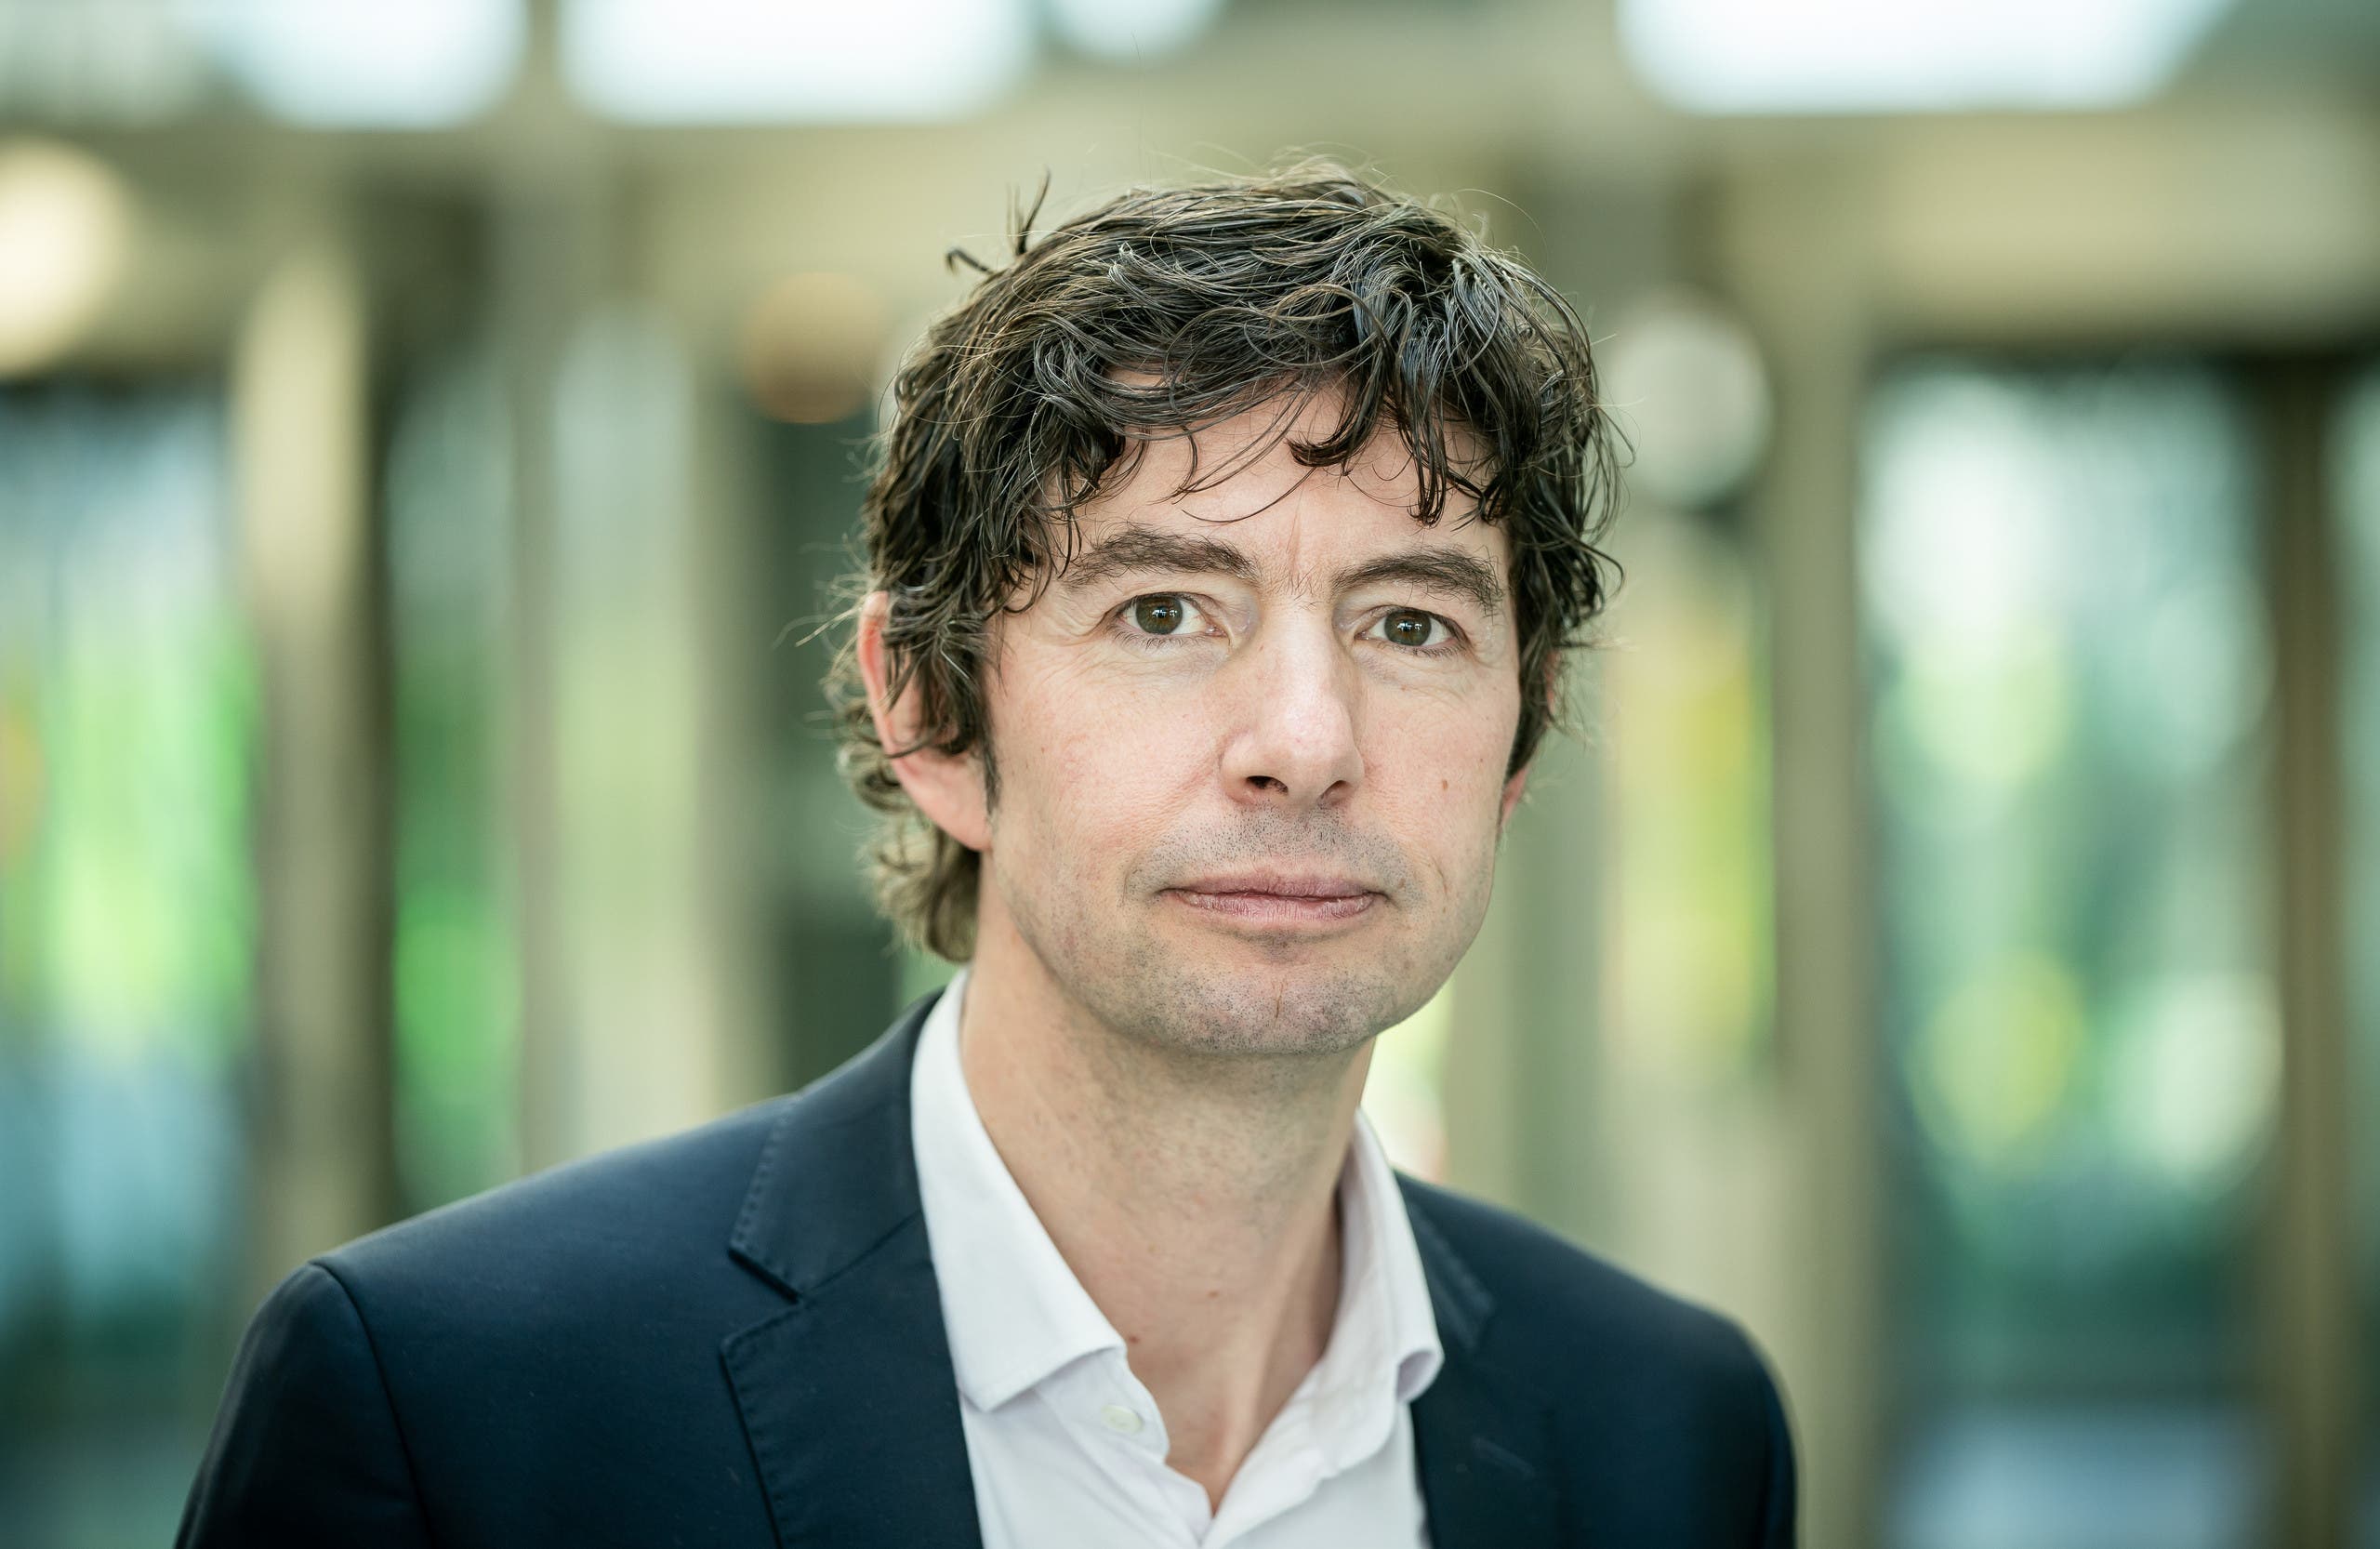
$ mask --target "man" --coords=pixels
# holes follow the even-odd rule
[[[1609,443],[1582,329],[1561,298],[1451,218],[1330,167],[1124,196],[1018,250],[932,330],[903,372],[866,506],[869,582],[840,677],[848,773],[887,823],[879,881],[894,920],[966,969],[830,1078],[688,1134],[556,1170],[327,1253],[281,1285],[252,1325],[183,1524],[185,1544],[1226,1545],[1781,1546],[1793,1542],[1794,1463],[1776,1386],[1734,1324],[1651,1290],[1517,1218],[1393,1172],[1357,1111],[1373,1038],[1432,997],[1481,925],[1499,839],[1556,706],[1560,654],[1598,609]]]

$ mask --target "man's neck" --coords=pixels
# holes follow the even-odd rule
[[[1349,1145],[1371,1045],[1328,1056],[1186,1053],[1155,1047],[1108,1029],[1063,995],[1021,940],[986,935],[967,980],[960,1031],[961,1062],[970,1093],[994,1145],[1078,1281],[1125,1340],[1129,1364],[1155,1398],[1169,1432],[1170,1465],[1206,1486],[1211,1503],[1326,1346],[1336,1314],[1342,1264],[1335,1188]]]

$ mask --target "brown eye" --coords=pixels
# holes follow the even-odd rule
[[[1417,648],[1430,645],[1434,625],[1437,622],[1435,616],[1415,610],[1395,610],[1385,616],[1382,621],[1383,636],[1392,643]]]
[[[1135,600],[1132,605],[1133,621],[1144,632],[1155,635],[1170,635],[1180,629],[1186,616],[1181,598],[1171,595],[1155,595]]]

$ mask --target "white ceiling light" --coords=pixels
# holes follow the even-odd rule
[[[1144,60],[1173,52],[1204,32],[1223,8],[1225,0],[1044,0],[1047,14],[1062,41],[1085,53],[1109,60]]]
[[[522,0],[410,0],[382,4],[336,4],[329,0],[194,0],[194,17],[224,69],[266,112],[296,123],[317,127],[430,128],[465,122],[488,109],[506,92],[517,69],[525,36]]]
[[[153,123],[184,113],[203,99],[208,82],[207,61],[192,43],[186,17],[162,0],[143,4],[63,5],[55,0],[0,0],[0,106],[12,117],[64,122]]]
[[[565,0],[561,38],[564,74],[573,92],[596,110],[620,119],[650,123],[918,121],[959,117],[989,104],[1015,81],[1030,60],[1033,27],[1021,0]]]
[[[2146,98],[2167,79],[2232,0],[1619,0],[1621,47],[1632,65],[1657,93],[1688,110],[1713,113],[1916,112],[1988,108],[2073,108],[2112,106]]]
[[[80,151],[42,141],[0,144],[0,377],[21,375],[46,365],[73,345],[97,317],[121,274],[127,252],[132,216],[130,198],[111,168]]]

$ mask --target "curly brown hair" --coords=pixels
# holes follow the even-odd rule
[[[891,417],[876,438],[864,508],[864,571],[850,580],[851,621],[866,593],[890,594],[883,631],[889,696],[912,693],[925,735],[912,748],[888,750],[879,738],[856,666],[856,630],[843,642],[829,679],[844,775],[881,821],[870,852],[880,905],[908,939],[955,961],[972,956],[980,856],[923,819],[896,779],[892,760],[922,748],[980,756],[987,801],[998,795],[982,678],[992,616],[1026,606],[1075,553],[1077,509],[1129,474],[1149,440],[1190,433],[1276,401],[1294,407],[1333,391],[1343,407],[1330,434],[1289,446],[1305,467],[1342,466],[1385,425],[1401,436],[1419,470],[1416,521],[1435,525],[1456,490],[1508,533],[1521,679],[1526,690],[1507,774],[1524,767],[1561,709],[1554,685],[1563,651],[1594,643],[1580,632],[1605,605],[1620,566],[1593,543],[1611,516],[1620,440],[1599,399],[1585,325],[1560,292],[1437,203],[1415,200],[1335,163],[1313,162],[1181,188],[1132,188],[1033,239],[1039,201],[1013,219],[1013,259],[996,271],[954,249],[983,279],[929,327],[894,378]],[[1286,412],[1270,435],[1203,478],[1195,461],[1178,494],[1220,483],[1289,433]]]

